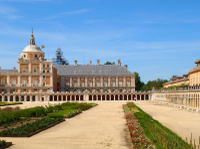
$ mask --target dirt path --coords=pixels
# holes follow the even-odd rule
[[[191,132],[193,136],[193,139],[195,139],[196,144],[199,144],[200,128],[199,130],[200,122],[200,113],[194,112],[190,112],[186,110],[170,107],[169,107],[151,102],[141,101],[143,102],[135,102],[137,106],[138,106],[144,111],[151,115],[153,118],[157,120],[165,126],[167,127],[179,135],[182,139],[186,140],[186,136],[188,141],[191,137]]]
[[[74,117],[70,119],[66,119],[66,121],[59,124],[51,128],[33,136],[29,138],[5,138],[0,137],[1,140],[6,139],[6,141],[12,141],[14,145],[9,148],[12,149],[54,149],[58,149],[56,148],[63,149],[130,149],[130,139],[127,126],[126,127],[125,122],[124,113],[122,107],[123,102],[98,102],[99,105]],[[30,103],[26,103],[20,107],[29,107],[34,105]],[[38,103],[34,103],[35,107]],[[42,103],[43,105],[46,103]]]

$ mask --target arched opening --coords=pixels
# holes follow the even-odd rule
[[[7,102],[8,101],[7,96],[4,96],[4,102]]]
[[[106,96],[108,102],[110,99],[109,95]]]
[[[76,95],[76,101],[79,101],[79,95]]]
[[[13,96],[10,96],[10,102],[13,102]]]
[[[81,95],[80,98],[81,101],[83,101],[83,95]]]
[[[92,101],[92,95],[89,95],[89,101]]]
[[[54,101],[57,101],[57,95],[54,95]]]
[[[96,95],[93,95],[93,101],[96,101]]]
[[[101,101],[101,95],[98,95],[98,101]]]
[[[114,95],[111,95],[111,100],[114,101]]]
[[[137,97],[137,100],[140,100],[140,95],[138,93]]]
[[[76,100],[75,99],[74,95],[72,95],[72,101]]]
[[[67,101],[70,101],[70,95],[67,95]]]
[[[127,95],[124,95],[124,100],[127,100]]]
[[[150,95],[146,94],[146,100],[149,100],[149,96]]]
[[[66,101],[66,95],[63,95],[63,101]]]
[[[131,95],[128,95],[128,100],[131,100]]]
[[[120,95],[120,98],[118,99],[123,100],[123,95]]]
[[[53,96],[51,94],[50,97],[49,101],[53,101]]]
[[[118,100],[118,95],[115,95],[115,100]]]
[[[29,97],[28,95],[26,100],[29,102],[30,102],[30,95]]]
[[[21,101],[24,101],[24,96],[21,96]]]
[[[132,96],[134,101],[136,101],[136,96],[134,95]]]
[[[102,101],[105,101],[105,95],[102,95]]]
[[[16,96],[16,102],[19,102],[19,96]]]
[[[142,93],[141,97],[141,100],[144,100],[144,95]]]
[[[32,101],[35,101],[35,96],[32,96]]]
[[[61,95],[58,96],[58,101],[63,101],[61,99]]]

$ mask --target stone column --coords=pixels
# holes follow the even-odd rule
[[[19,74],[18,79],[18,86],[22,85],[21,84],[21,76]]]
[[[116,76],[116,87],[118,87],[118,76]]]
[[[29,73],[31,73],[31,63],[29,63]]]
[[[16,96],[13,96],[13,102],[16,102]]]
[[[70,77],[70,89],[72,86],[72,77]]]
[[[61,95],[61,101],[63,101],[63,95]]]
[[[39,72],[42,73],[42,63],[40,63],[40,65]]]
[[[7,101],[10,102],[10,96],[7,96]]]
[[[51,75],[50,78],[50,85],[53,85],[53,75]]]
[[[88,87],[88,81],[86,76],[85,79],[85,87]]]
[[[10,85],[10,75],[7,75],[7,84]]]
[[[95,82],[95,77],[93,77],[93,86],[94,88],[96,83]]]
[[[29,75],[29,76],[29,86],[31,86],[32,82],[31,78],[32,79],[31,75]]]
[[[123,77],[123,86],[126,86],[126,77]]]
[[[103,87],[103,78],[102,76],[100,80],[101,82],[101,87]]]
[[[78,87],[80,87],[80,77],[78,77]]]
[[[101,102],[102,100],[102,95],[100,95],[101,97]]]
[[[110,87],[110,75],[108,78],[108,87]]]

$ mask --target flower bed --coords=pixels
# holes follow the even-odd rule
[[[31,123],[27,123],[26,125],[20,126],[19,127],[6,130],[4,130],[1,132],[0,133],[0,137],[28,137],[33,135],[39,132],[55,125],[59,123],[64,121],[63,118],[57,118],[53,119],[49,118],[44,118],[40,120],[36,120],[35,122]]]
[[[192,145],[190,145],[183,140],[176,134],[167,128],[165,127],[157,121],[153,119],[153,118],[138,107],[133,103],[127,103],[128,108],[129,108],[132,114],[133,112],[136,119],[137,117],[138,122],[144,130],[144,133],[153,144],[156,148],[163,149],[191,149],[192,147]],[[134,122],[134,120],[131,121]]]
[[[0,149],[3,149],[8,147],[12,145],[12,142],[7,142],[4,140],[0,140]]]
[[[57,117],[64,118],[70,118],[82,112],[82,110],[78,109],[77,110],[73,109],[68,109],[66,110],[65,110],[53,113],[50,114],[46,117],[53,118],[59,118]]]
[[[18,104],[24,104],[21,102],[0,102],[0,106],[15,105]]]
[[[139,121],[135,118],[134,114],[132,114],[128,107],[124,105],[123,107],[126,114],[125,114],[127,125],[128,126],[133,146],[133,148],[139,148],[137,149],[146,148],[153,148],[150,142],[146,137],[143,132],[144,131],[143,129],[138,122]]]

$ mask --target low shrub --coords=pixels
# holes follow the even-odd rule
[[[59,118],[57,117],[64,118],[69,118],[74,116],[82,112],[80,109],[76,110],[72,109],[68,109],[66,110],[65,110],[53,113],[50,114],[46,117],[53,118]]]
[[[21,117],[42,117],[47,115],[47,112],[46,112],[44,107],[42,106],[38,106],[36,107],[25,109],[23,109],[17,112],[20,116]]]
[[[0,106],[12,105],[19,104],[23,104],[23,102],[0,102]]]
[[[28,124],[21,126],[16,127],[18,128],[7,129],[9,130],[3,130],[1,133],[0,131],[0,135],[22,135],[20,136],[29,135],[31,133],[41,129],[45,128],[50,125],[60,121],[64,119],[62,118],[57,118],[53,119],[49,118],[44,118],[40,120],[36,120],[35,122],[31,123],[26,123]]]
[[[0,112],[0,125],[7,123],[12,122],[18,121],[20,118],[20,116],[17,112],[19,111],[2,111],[4,112]]]
[[[0,147],[2,147],[6,145],[6,141],[4,140],[0,140]]]
[[[78,114],[82,112],[82,110],[78,109],[76,110],[71,111],[68,113],[64,114],[65,119],[66,118],[70,118],[73,117]]]

